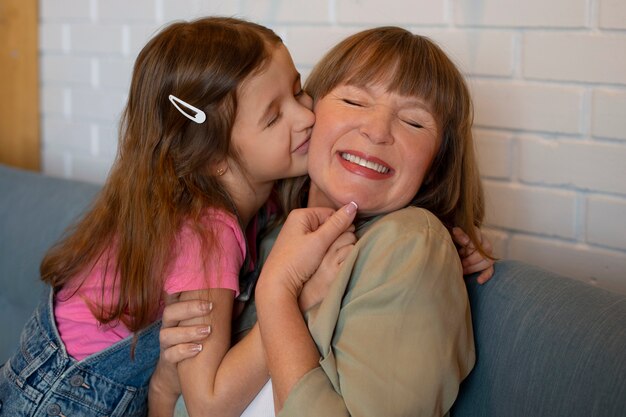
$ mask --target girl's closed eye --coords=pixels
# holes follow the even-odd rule
[[[271,116],[266,126],[266,128],[272,127],[278,121],[282,115],[283,114],[279,112]]]

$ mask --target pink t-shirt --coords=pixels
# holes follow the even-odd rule
[[[208,208],[205,220],[210,228],[215,234],[217,247],[204,259],[200,240],[188,224],[183,227],[178,235],[175,250],[175,258],[165,278],[165,291],[170,294],[187,291],[200,290],[210,288],[232,289],[236,297],[239,293],[238,277],[246,255],[246,245],[244,236],[238,222],[234,216],[226,212]],[[84,300],[100,301],[102,297],[102,281],[104,266],[102,261],[89,271],[83,284],[75,295],[71,296],[74,290],[69,284],[56,294],[54,311],[57,327],[69,355],[79,360],[98,352],[131,335],[130,331],[121,322],[103,326],[93,315]],[[110,301],[118,289],[107,286],[104,293],[105,300]],[[105,281],[113,283],[113,273],[106,271]]]

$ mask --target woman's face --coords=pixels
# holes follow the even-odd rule
[[[308,168],[311,179],[311,188],[309,196],[309,206],[328,206],[337,208],[351,201],[358,203],[360,215],[371,215],[387,213],[406,206],[416,194],[424,179],[440,145],[440,135],[436,121],[425,102],[415,97],[410,97],[388,92],[385,86],[376,84],[360,87],[342,84],[332,90],[315,104],[316,121],[310,142]]]

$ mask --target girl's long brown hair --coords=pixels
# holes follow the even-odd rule
[[[345,39],[327,53],[311,72],[304,87],[316,102],[340,84],[363,86],[372,83],[384,83],[390,92],[422,98],[429,104],[440,129],[442,142],[428,174],[411,204],[432,211],[448,229],[458,225],[467,233],[475,247],[486,256],[475,230],[482,222],[484,215],[484,196],[474,153],[472,134],[473,112],[470,94],[462,76],[454,64],[438,46],[427,38],[398,27],[379,27],[360,32]],[[302,204],[301,197],[304,184],[302,179],[295,179],[283,194],[287,208]]]
[[[211,233],[200,220],[207,206],[233,211],[229,196],[216,179],[215,165],[229,156],[236,159],[236,153],[230,148],[230,137],[237,109],[237,89],[248,76],[262,69],[270,55],[270,48],[282,42],[277,35],[265,27],[237,19],[212,17],[189,22],[177,22],[166,27],[147,43],[136,59],[127,104],[121,119],[118,155],[104,186],[88,212],[46,255],[40,267],[42,279],[57,289],[72,283],[72,288],[78,288],[85,274],[99,262],[114,276],[114,282],[102,282],[102,295],[107,287],[119,288],[111,305],[105,305],[104,298],[90,307],[98,320],[104,324],[119,320],[134,332],[146,327],[157,318],[166,271],[172,259],[177,235],[184,221],[189,220],[205,246],[213,245]],[[205,123],[197,124],[183,116],[168,100],[170,93],[203,111],[207,115]]]

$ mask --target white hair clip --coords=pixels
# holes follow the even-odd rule
[[[180,99],[174,95],[170,94],[169,99],[179,112],[189,119],[196,123],[201,124],[206,120],[206,114],[201,110]],[[196,113],[195,115],[191,115],[180,107],[179,104]]]

